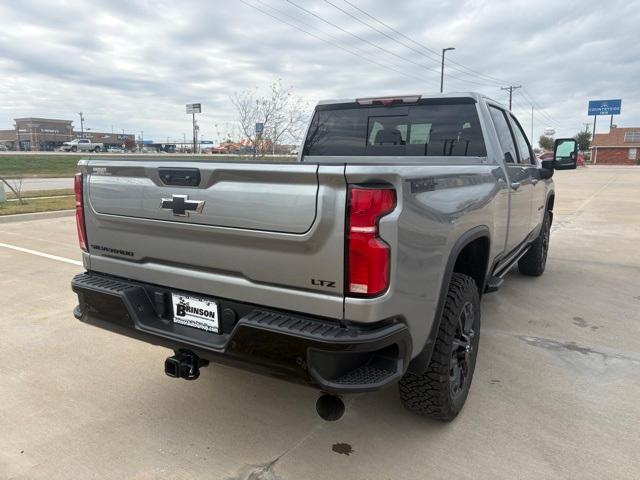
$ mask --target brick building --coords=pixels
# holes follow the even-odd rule
[[[608,133],[596,133],[590,147],[592,163],[597,164],[626,165],[636,165],[640,164],[640,127],[630,128],[618,128],[613,125]]]
[[[0,130],[0,143],[6,146],[9,150],[30,151],[51,151],[61,146],[65,142],[81,137],[81,132],[75,130],[71,120],[48,119],[28,117],[14,119],[14,129]],[[84,132],[84,138],[88,138],[97,143],[103,143],[105,147],[114,146],[120,147],[124,143],[135,143],[135,138],[133,134],[125,134],[101,132],[95,132],[87,128]]]

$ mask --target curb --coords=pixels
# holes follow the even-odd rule
[[[17,222],[24,221],[58,218],[73,216],[75,215],[75,209],[70,210],[60,210],[56,211],[42,212],[19,214],[8,215],[4,216],[0,216],[0,224]]]

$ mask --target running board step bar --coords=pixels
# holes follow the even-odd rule
[[[485,292],[488,293],[497,291],[502,285],[504,282],[504,278],[497,276],[492,276],[487,282],[485,289]]]

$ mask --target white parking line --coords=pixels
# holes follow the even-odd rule
[[[74,260],[33,250],[13,245],[0,242],[0,247],[2,247],[13,250],[38,256],[78,266],[82,266],[84,264],[80,261]]]

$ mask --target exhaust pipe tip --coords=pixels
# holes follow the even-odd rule
[[[318,399],[316,403],[316,411],[321,418],[326,421],[337,421],[342,417],[345,411],[345,405],[342,399],[337,396],[329,394],[322,394]]]

